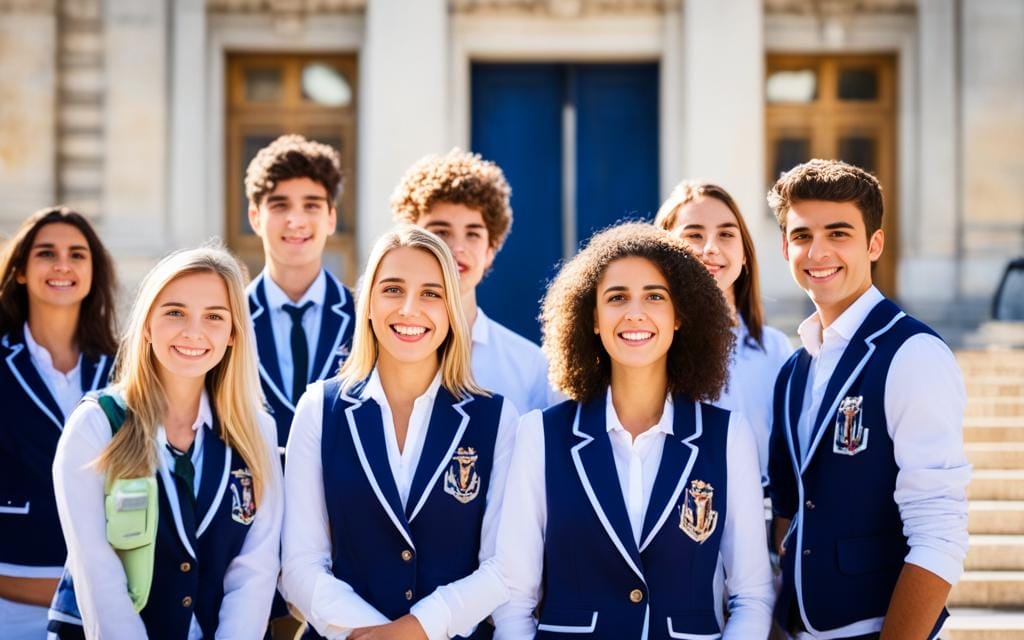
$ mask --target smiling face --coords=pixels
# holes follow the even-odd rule
[[[711,197],[701,197],[679,208],[676,218],[676,223],[670,233],[684,240],[699,257],[704,265],[713,276],[728,301],[734,306],[733,286],[741,273],[745,259],[740,231],[735,214],[721,200]]]
[[[806,291],[818,310],[823,326],[827,327],[851,304],[872,285],[871,264],[880,257],[884,244],[884,234],[880,229],[867,239],[864,218],[856,205],[850,202],[840,202],[809,200],[792,204],[786,215],[783,248],[784,257],[789,262],[792,275],[799,286]]]
[[[181,276],[168,283],[157,297],[151,310],[146,327],[146,338],[151,344],[162,381],[174,377],[193,379],[202,377],[221,361],[228,346],[232,344],[232,319],[227,286],[219,274],[200,272]]]
[[[65,223],[50,223],[38,229],[29,252],[24,271],[16,276],[17,282],[26,285],[30,307],[48,306],[52,307],[79,306],[90,291],[93,272],[92,257],[87,240],[82,232],[73,225]]]
[[[594,315],[594,330],[600,339],[612,362],[612,377],[624,368],[666,367],[667,354],[679,325],[671,298],[668,283],[663,274],[651,261],[640,257],[626,257],[615,260],[608,265],[597,285],[597,300]]]
[[[410,364],[432,360],[438,364],[440,360],[439,348],[448,334],[450,325],[442,268],[436,258],[427,251],[411,247],[399,247],[386,254],[379,264],[370,293],[369,314],[371,325],[379,346],[379,358]]]
[[[294,268],[320,264],[327,237],[336,230],[336,212],[323,185],[305,176],[282,181],[256,205],[251,202],[248,214],[250,223],[255,233],[262,238],[267,259],[281,266]]]
[[[416,223],[439,236],[448,246],[454,256],[459,273],[461,293],[467,293],[473,291],[493,262],[495,255],[481,212],[465,205],[446,202],[438,202],[433,205],[428,212],[420,217]]]

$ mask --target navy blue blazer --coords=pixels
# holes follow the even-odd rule
[[[0,573],[25,577],[57,577],[67,554],[56,509],[52,477],[52,466],[58,441],[66,418],[31,360],[23,332],[18,330],[0,338],[0,393],[4,414],[0,424],[0,523],[0,565],[6,566]],[[82,392],[86,393],[106,386],[113,358],[105,355],[95,360],[83,356],[81,363]]]
[[[295,405],[290,397],[291,381],[282,381],[265,288],[266,273],[262,272],[247,287],[250,311],[256,334],[261,384],[268,408],[276,423],[279,448],[286,445],[295,409]],[[326,277],[326,291],[319,335],[313,359],[309,383],[328,378],[335,374],[348,355],[353,332],[354,305],[352,293],[329,272],[324,270]]]

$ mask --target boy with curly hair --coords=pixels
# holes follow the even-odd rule
[[[492,265],[511,228],[510,188],[499,166],[476,155],[456,148],[443,155],[428,155],[412,165],[403,177],[392,196],[391,204],[395,220],[424,227],[442,238],[451,249],[459,270],[461,294],[467,321],[472,329],[472,371],[477,383],[508,398],[521,413],[544,408],[561,399],[548,385],[547,363],[538,346],[490,318],[477,306],[476,289]]]

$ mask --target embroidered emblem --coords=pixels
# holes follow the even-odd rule
[[[862,396],[848,396],[843,399],[839,406],[839,411],[834,429],[833,452],[842,455],[852,456],[867,449],[869,429],[862,427]]]
[[[454,455],[444,476],[444,491],[463,504],[467,504],[476,498],[480,489],[480,478],[476,471],[475,466],[478,457],[474,447],[459,447]]]
[[[680,517],[679,528],[691,539],[701,544],[709,538],[717,528],[718,512],[713,510],[713,486],[701,480],[692,480],[690,488],[686,491],[684,504],[680,508]]]
[[[250,525],[255,517],[256,509],[253,498],[252,481],[252,473],[246,468],[242,468],[231,471],[232,478],[230,485],[232,496],[232,506],[231,515],[233,520],[244,525]]]

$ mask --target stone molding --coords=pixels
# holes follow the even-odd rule
[[[900,15],[916,13],[917,0],[765,0],[765,14],[770,15],[804,15],[817,17],[823,19],[845,19],[860,15],[880,14],[885,15]]]
[[[681,10],[683,0],[449,0],[449,11],[454,14],[521,15],[535,15],[562,18],[573,18],[596,15],[654,15]]]
[[[365,11],[368,0],[207,0],[206,6],[209,13],[232,14],[267,14],[283,17],[302,17],[307,15],[360,13]]]

